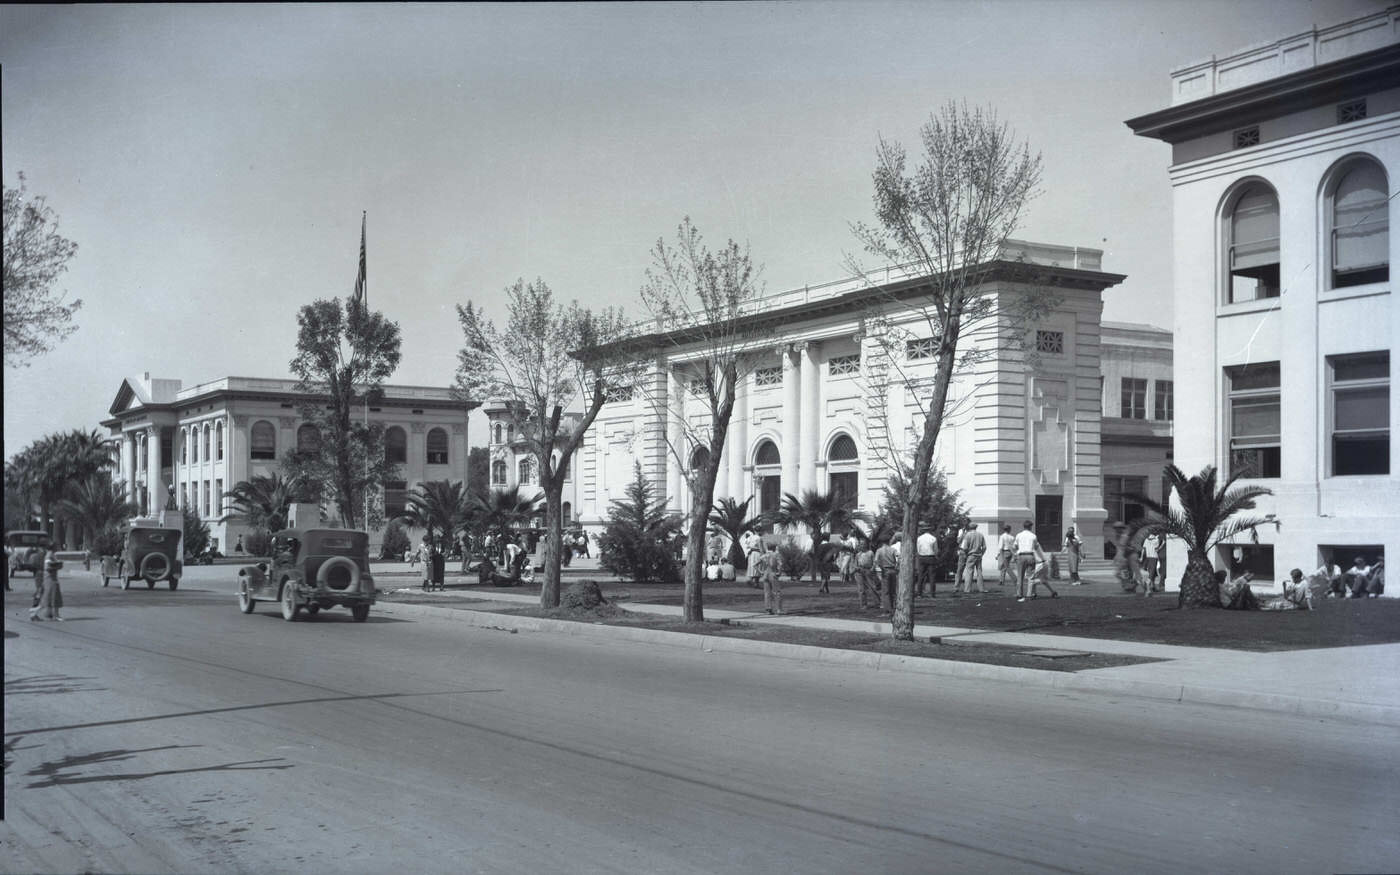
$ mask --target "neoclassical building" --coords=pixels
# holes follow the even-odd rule
[[[1172,443],[1175,402],[1172,332],[1147,324],[1103,322],[1101,335],[1100,368],[1102,387],[1101,457],[1106,516],[1100,533],[1111,542],[1113,523],[1143,518],[1146,510],[1130,496],[1143,494],[1159,502],[1168,496],[1162,469],[1173,460]]]
[[[875,323],[909,337],[897,367],[915,379],[933,376],[933,360],[928,325],[909,304],[921,294],[919,276],[892,276],[877,286],[850,280],[773,295],[763,300],[761,310],[781,323],[781,340],[748,353],[747,376],[739,388],[715,497],[752,498],[754,510],[775,509],[783,493],[826,488],[853,494],[860,509],[876,511],[895,456],[911,450],[919,420],[917,402],[868,328]],[[1058,548],[1065,526],[1073,520],[1087,536],[1089,556],[1100,550],[1105,517],[1101,449],[1101,318],[1103,293],[1124,278],[1101,270],[1101,250],[1015,242],[981,273],[987,292],[1005,303],[1033,291],[1024,278],[1031,266],[1038,282],[1052,286],[1059,305],[1027,330],[1029,355],[1022,347],[990,349],[975,371],[956,382],[956,410],[939,437],[937,461],[979,521],[988,526],[1034,520],[1043,543]],[[673,334],[657,334],[644,381],[615,390],[584,439],[565,495],[571,520],[596,528],[606,520],[610,501],[621,498],[639,462],[650,481],[664,488],[669,509],[684,514],[688,507],[687,483],[680,466],[696,462],[682,420],[700,414],[686,399],[698,351]],[[530,477],[501,405],[486,405],[493,455],[493,484],[508,485]]]
[[[111,430],[118,474],[145,515],[163,508],[172,489],[178,507],[192,507],[208,522],[219,549],[227,553],[247,527],[224,519],[223,493],[242,480],[278,471],[278,459],[288,450],[313,446],[320,438],[316,427],[303,421],[298,410],[307,401],[294,380],[228,377],[184,388],[179,379],[152,378],[149,372],[122,380],[103,426]],[[385,426],[386,457],[399,466],[400,479],[391,483],[383,495],[386,517],[402,512],[407,491],[424,480],[467,480],[467,409],[447,388],[385,385],[381,396],[372,399],[365,415]]]
[[[1380,12],[1184,66],[1171,73],[1171,106],[1128,121],[1134,133],[1169,143],[1174,220],[1175,347],[1185,352],[1174,368],[1180,402],[1173,446],[1177,465],[1191,473],[1209,463],[1273,490],[1258,506],[1279,522],[1222,547],[1212,559],[1220,569],[1253,571],[1258,580],[1278,582],[1293,566],[1308,571],[1329,560],[1346,567],[1359,554],[1369,563],[1400,550],[1400,472],[1395,471],[1397,400],[1392,349],[1400,330],[1388,261],[1400,242],[1389,220],[1393,179],[1400,171],[1400,5]],[[1180,568],[1180,548],[1168,555]]]

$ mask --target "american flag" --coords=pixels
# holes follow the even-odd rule
[[[365,215],[362,213],[362,229],[357,276],[355,284],[353,299],[356,306],[363,307],[367,306],[366,298],[367,292],[366,257],[365,232]]]

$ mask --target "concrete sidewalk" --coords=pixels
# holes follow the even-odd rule
[[[865,665],[881,670],[898,670],[1022,683],[1036,683],[1064,689],[1259,709],[1312,717],[1333,717],[1400,726],[1400,643],[1265,653],[1042,634],[1004,632],[916,624],[914,635],[1035,649],[1073,650],[1147,657],[1158,661],[1071,673],[727,638],[563,621],[524,618],[459,609],[453,614],[471,614],[473,624],[592,635],[610,635],[681,646]],[[706,609],[706,619],[889,635],[890,623]],[[474,597],[488,603],[538,604],[538,595],[523,593],[474,593],[460,588],[445,594]],[[680,606],[619,603],[627,611],[680,618]],[[438,607],[383,603],[393,613],[439,612]]]

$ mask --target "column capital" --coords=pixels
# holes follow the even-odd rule
[[[248,423],[249,417],[246,415],[236,414],[232,416],[233,426],[236,427],[246,427]]]

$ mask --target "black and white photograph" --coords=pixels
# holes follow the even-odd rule
[[[1400,175],[1400,3],[1395,0],[710,0],[674,2],[5,5],[0,8],[0,173],[3,177],[4,763],[0,873],[1262,873],[1400,873],[1400,587],[1385,588],[1386,555],[1400,553],[1400,394],[1390,391],[1400,318],[1390,278],[1392,176]]]

